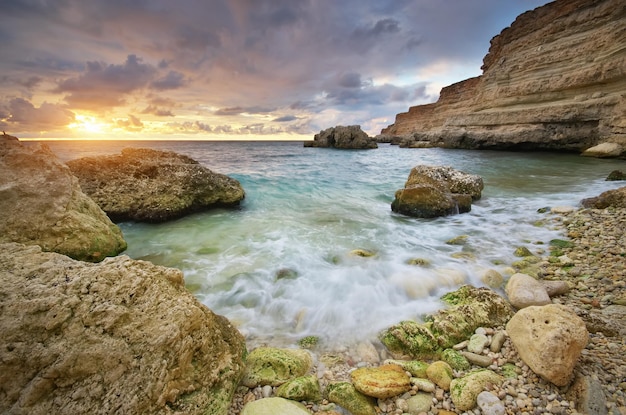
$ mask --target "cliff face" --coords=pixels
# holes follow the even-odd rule
[[[512,25],[491,40],[491,47],[483,62],[483,75],[460,82],[443,88],[436,103],[412,107],[405,113],[397,114],[395,123],[382,130],[383,135],[401,137],[408,146],[413,141],[429,142],[435,146],[479,149],[484,148],[499,149],[580,151],[602,142],[616,142],[626,148],[626,4],[621,0],[558,0],[518,16]]]

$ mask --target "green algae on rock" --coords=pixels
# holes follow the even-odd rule
[[[487,385],[491,384],[500,386],[504,381],[503,377],[490,370],[477,370],[460,378],[453,379],[450,385],[450,396],[456,408],[462,411],[468,411],[476,406],[476,399],[479,393],[483,391]]]
[[[356,389],[360,392],[366,395],[381,399],[385,399],[399,395],[411,389],[410,378],[400,366],[393,364],[388,364],[378,367],[367,367],[359,368],[351,372],[351,379]]]
[[[317,402],[321,401],[322,397],[319,381],[315,375],[308,375],[295,378],[290,380],[278,387],[275,394],[280,397],[297,401],[302,401]]]
[[[470,368],[470,363],[459,351],[449,348],[443,351],[441,355],[441,360],[449,364],[454,370],[466,370]]]
[[[377,415],[376,407],[374,399],[359,392],[351,382],[338,382],[336,383],[332,383],[327,386],[327,390],[328,400],[348,410],[353,415]]]
[[[305,375],[312,368],[312,359],[311,355],[308,351],[300,349],[286,349],[267,347],[260,347],[250,352],[247,358],[242,384],[248,387],[253,387],[267,385],[278,386],[293,378]]]

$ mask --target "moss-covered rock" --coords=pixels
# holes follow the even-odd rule
[[[308,351],[300,349],[285,349],[266,347],[261,347],[254,350],[248,355],[242,384],[248,387],[255,387],[261,385],[265,385],[278,386],[293,378],[305,375],[312,368],[312,359],[311,355]]]
[[[450,396],[456,408],[461,411],[468,411],[476,406],[476,397],[490,384],[501,386],[504,381],[503,377],[490,370],[478,370],[460,378],[453,379],[450,385]]]
[[[514,251],[514,255],[517,257],[526,257],[533,256],[533,255],[528,248],[524,247],[519,247]]]
[[[406,261],[407,264],[409,265],[422,266],[426,267],[431,265],[430,261],[426,259],[422,258],[411,258]]]
[[[470,369],[470,364],[468,360],[461,354],[458,351],[451,348],[448,348],[443,351],[441,355],[441,359],[452,367],[452,369],[461,371]]]
[[[366,258],[375,256],[377,254],[373,251],[364,249],[355,249],[351,251],[350,250],[350,255],[353,256],[362,257]]]
[[[318,344],[320,340],[318,336],[306,336],[304,337],[298,341],[298,345],[302,348],[306,349],[310,349],[314,347]]]
[[[447,363],[443,361],[436,361],[431,364],[427,369],[426,373],[428,378],[438,386],[444,390],[448,391],[450,388],[450,383],[454,377],[452,367]]]
[[[449,239],[451,240],[446,241],[446,244],[451,245],[464,245],[468,242],[469,236],[467,235],[461,235],[456,237]]]
[[[392,364],[389,364],[378,367],[365,367],[354,370],[351,374],[351,380],[357,390],[366,395],[381,399],[385,399],[399,395],[411,389],[410,378],[400,366]]]
[[[277,396],[297,401],[304,401],[317,402],[321,401],[322,397],[319,382],[315,375],[309,375],[292,379],[281,385],[276,391]]]
[[[417,360],[401,360],[389,359],[384,362],[386,364],[394,364],[400,366],[404,371],[409,372],[412,376],[420,378],[426,378],[426,370],[430,364]]]
[[[351,382],[340,382],[336,383],[328,384],[327,390],[328,400],[348,410],[353,415],[377,415],[374,399],[359,392]]]

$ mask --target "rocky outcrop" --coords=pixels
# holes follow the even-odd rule
[[[359,125],[353,125],[351,126],[340,126],[332,127],[322,131],[314,136],[314,141],[304,141],[304,147],[316,147],[346,149],[374,149],[378,147],[376,139],[368,136]]]
[[[542,150],[581,151],[604,142],[616,143],[626,148],[626,21],[626,6],[622,0],[557,0],[519,16],[511,25],[491,40],[491,46],[483,62],[482,75],[443,88],[436,103],[411,107],[408,112],[396,115],[395,123],[382,130],[383,135],[404,138],[406,147],[416,142],[426,142],[443,147],[477,149]]]
[[[425,166],[421,165],[413,168],[410,173],[404,188],[397,191],[394,200],[391,205],[391,209],[395,212],[411,216],[425,218],[430,218],[471,211],[471,202],[480,198],[484,186],[482,178],[476,175],[472,175],[444,166]]]
[[[98,264],[79,262],[55,253],[42,253],[39,247],[11,243],[0,245],[0,388],[0,412],[15,414],[77,414],[100,413],[151,414],[184,413],[189,414],[226,414],[231,397],[243,372],[244,339],[228,320],[211,312],[185,289],[182,272],[121,256],[106,259]]]
[[[4,134],[0,139],[0,242],[17,242],[30,245],[38,245],[45,251],[57,252],[79,260],[99,261],[108,256],[113,256],[125,250],[127,246],[120,230],[92,200],[82,192],[77,179],[72,174],[69,168],[60,161],[45,144],[23,144],[14,137]]]
[[[180,217],[190,213],[208,209],[213,207],[236,206],[244,199],[245,193],[239,182],[227,176],[213,172],[189,157],[172,152],[138,148],[123,149],[120,155],[89,157],[67,162],[73,174],[77,176],[83,191],[87,194],[116,222],[129,220],[147,222],[160,222]]]
[[[626,208],[626,186],[619,188],[615,189],[606,191],[595,197],[584,199],[581,202],[582,206],[588,208],[600,209],[604,209],[609,207],[620,208]]]

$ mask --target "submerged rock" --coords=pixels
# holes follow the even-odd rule
[[[24,145],[15,139],[6,139],[12,136],[0,136],[0,242],[16,242],[31,245],[38,245],[45,251],[61,253],[75,259],[96,262],[108,256],[114,256],[125,250],[127,245],[120,230],[94,202],[82,192],[78,181],[67,166],[62,163],[45,144]]]
[[[378,148],[377,142],[375,138],[370,137],[361,129],[359,125],[354,125],[350,126],[340,126],[332,127],[322,131],[314,136],[314,140],[304,142],[304,147],[320,147],[327,148],[350,149],[373,149]]]
[[[251,352],[247,357],[245,372],[242,380],[242,384],[248,387],[253,387],[267,385],[278,386],[293,378],[303,376],[310,370],[313,364],[311,355],[309,351],[298,349],[285,349],[269,347],[259,347]]]
[[[620,208],[626,208],[626,186],[617,189],[609,190],[602,193],[599,196],[585,199],[581,201],[582,206],[586,208],[600,209],[604,209],[609,207]]]
[[[121,154],[97,157],[87,157],[67,162],[71,170],[79,179],[82,189],[116,222],[129,220],[147,222],[160,222],[177,218],[187,214],[215,207],[237,206],[246,196],[239,182],[227,176],[213,172],[189,157],[172,152],[138,148],[128,148],[122,150]]]
[[[225,414],[243,372],[244,338],[227,319],[212,312],[185,289],[182,271],[120,256],[106,259],[98,264],[80,262],[55,253],[43,253],[39,247],[12,243],[0,245],[0,296],[2,300],[0,318],[0,413],[57,414],[117,413],[132,414],[180,413],[191,414]]]

